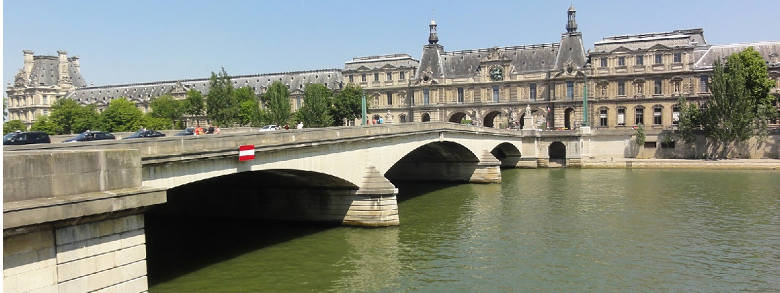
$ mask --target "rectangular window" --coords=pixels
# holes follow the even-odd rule
[[[708,76],[704,75],[702,76],[700,76],[700,91],[701,93],[705,93],[708,92]]]
[[[424,105],[429,105],[430,101],[429,95],[429,91],[428,89],[424,89],[423,92],[423,99]]]
[[[43,116],[48,116],[48,109],[43,109]]]
[[[625,82],[623,81],[618,81],[618,95],[620,96],[624,96],[625,94]]]
[[[296,110],[301,108],[302,102],[302,101],[301,97],[297,97],[296,100]]]
[[[674,106],[672,109],[672,124],[677,125],[679,122],[680,109],[679,106]]]
[[[400,73],[399,71],[399,78],[400,80],[404,80],[405,78],[405,72],[401,71]]]
[[[636,108],[635,111],[635,125],[644,124],[643,113],[644,115],[644,108]]]
[[[374,80],[375,82],[379,81],[379,73],[374,73]]]
[[[457,101],[460,105],[461,104],[464,102],[464,89],[462,87],[458,87],[460,88],[457,88]]]
[[[48,104],[48,98],[47,96],[43,96],[42,98],[42,102],[44,105]]]
[[[352,83],[354,82],[354,77],[351,73],[349,76],[349,82]]]
[[[608,118],[607,120],[608,110],[606,109],[600,109],[600,124],[598,124],[602,127],[607,127],[608,125]]]
[[[662,123],[662,108],[658,107],[656,107],[652,110],[654,110],[653,115],[653,125],[661,125]]]
[[[655,54],[655,64],[660,64],[664,63],[662,61],[662,54]]]
[[[625,57],[618,57],[618,66],[625,66]]]
[[[366,82],[367,81],[367,77],[366,74],[362,74],[361,76],[362,82]]]
[[[681,53],[674,53],[674,63],[682,63]]]
[[[386,81],[392,81],[392,73],[388,72],[386,75]]]
[[[537,89],[536,84],[532,84],[528,87],[530,87],[530,100],[532,101],[536,101],[537,97]]]
[[[655,79],[654,94],[657,95],[661,95],[662,93],[662,80],[660,79]]]
[[[572,81],[568,81],[566,84],[566,99],[571,100],[573,99],[574,95],[574,82]]]
[[[600,59],[601,67],[607,67],[607,65],[608,59],[606,58],[602,58]]]
[[[493,86],[493,102],[499,102],[499,87],[497,86]]]
[[[625,108],[618,108],[617,111],[617,125],[624,126],[625,124]]]
[[[653,142],[655,141],[651,142],[645,142],[644,147],[645,148],[657,148],[657,142]]]
[[[636,55],[636,65],[643,65],[643,55]]]

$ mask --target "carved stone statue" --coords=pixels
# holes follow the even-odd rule
[[[386,115],[385,116],[384,122],[389,124],[393,123],[393,120],[394,116],[395,115],[391,114],[390,110],[388,110]]]
[[[525,109],[525,113],[523,114],[527,117],[530,117],[532,115],[532,111],[530,105],[527,105]]]

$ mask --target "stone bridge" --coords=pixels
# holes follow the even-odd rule
[[[578,166],[581,162],[583,145],[588,145],[581,132],[512,131],[437,122],[265,132],[254,132],[201,136],[4,147],[4,292],[32,292],[39,289],[48,292],[90,292],[98,290],[114,290],[120,292],[144,292],[147,288],[143,213],[150,212],[173,214],[192,214],[266,219],[333,222],[357,226],[391,226],[400,224],[394,180],[412,180],[493,183],[501,182],[500,168],[533,168],[555,164]],[[243,145],[254,145],[255,159],[247,161],[238,161],[238,148]]]

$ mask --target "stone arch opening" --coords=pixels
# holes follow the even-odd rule
[[[521,156],[520,150],[514,145],[510,143],[506,142],[500,144],[491,150],[491,154],[498,159],[501,163],[501,168],[512,168],[517,167],[519,161]]]
[[[419,147],[410,152],[397,161],[385,174],[385,177],[392,182],[403,181],[440,181],[469,182],[472,172],[477,169],[480,160],[471,150],[460,144],[448,141],[443,141],[425,144]]]
[[[566,108],[564,112],[564,126],[566,130],[574,129],[574,109],[572,108]]]
[[[566,147],[563,143],[559,141],[554,141],[556,142],[551,143],[549,147],[548,148],[549,159],[552,160],[565,160],[566,158]]]
[[[489,113],[488,113],[483,120],[483,126],[493,128],[498,127],[497,123],[501,123],[500,122],[496,120],[500,120],[502,116],[501,112],[497,111],[493,111]]]
[[[454,123],[463,123],[464,119],[465,121],[467,117],[467,114],[462,112],[458,112],[451,115],[448,121]]]
[[[430,115],[427,113],[423,113],[421,117],[421,122],[429,122],[430,120]]]

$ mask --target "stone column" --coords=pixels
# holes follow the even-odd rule
[[[363,182],[359,190],[355,193],[350,206],[345,216],[342,224],[348,226],[382,227],[387,226],[398,226],[400,223],[398,215],[397,197],[398,189],[389,181],[373,166],[369,165],[364,173]]]
[[[471,183],[501,183],[501,169],[500,171],[501,162],[497,159],[487,150],[483,150],[479,158],[480,162],[478,163],[476,168],[473,172],[469,181]]]

